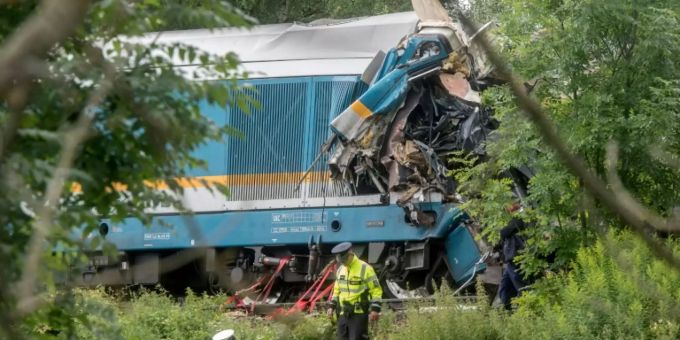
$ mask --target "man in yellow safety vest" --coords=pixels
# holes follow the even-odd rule
[[[344,242],[335,246],[331,252],[336,256],[337,269],[331,305],[327,312],[330,318],[335,313],[338,318],[337,325],[337,335],[339,339],[368,339],[368,320],[377,321],[379,317],[381,308],[380,301],[382,297],[382,289],[378,278],[372,266],[358,258],[351,250],[352,244],[348,242]]]

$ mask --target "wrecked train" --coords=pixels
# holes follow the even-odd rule
[[[412,12],[333,22],[257,26],[248,31],[234,29],[167,32],[159,38],[159,43],[180,41],[214,53],[236,52],[253,78],[242,81],[253,86],[260,108],[247,115],[234,106],[226,110],[203,104],[203,113],[219,124],[229,124],[245,133],[245,138],[204,145],[195,154],[208,162],[208,168],[190,170],[193,177],[220,181],[231,189],[228,197],[195,183],[183,193],[186,207],[194,212],[190,222],[173,208],[155,208],[150,227],[132,218],[116,224],[103,220],[100,232],[121,251],[117,259],[96,254],[82,276],[82,285],[162,284],[167,287],[201,286],[232,291],[264,285],[266,277],[271,283],[269,296],[257,295],[257,302],[276,302],[293,300],[321,274],[325,265],[331,261],[330,248],[341,241],[352,241],[356,253],[376,267],[388,296],[404,298],[430,294],[429,282],[446,280],[459,288],[486,267],[465,213],[456,207],[455,183],[447,175],[447,155],[454,150],[482,154],[485,137],[497,124],[479,103],[479,92],[488,73],[482,58],[471,53],[470,37],[451,21],[423,20]],[[189,248],[200,254],[192,261],[168,272],[166,262]]]

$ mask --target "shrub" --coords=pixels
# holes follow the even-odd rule
[[[484,295],[474,309],[464,308],[454,300],[449,290],[443,288],[436,296],[439,309],[426,313],[416,307],[408,309],[406,320],[379,336],[383,338],[454,339],[585,339],[617,338],[676,339],[680,337],[679,309],[680,293],[680,275],[652,254],[643,243],[627,232],[611,234],[591,247],[583,248],[579,251],[570,271],[557,274],[550,274],[538,282],[531,290],[515,300],[518,308],[511,314],[490,308]],[[668,241],[678,252],[680,243],[673,241]]]
[[[629,233],[612,233],[592,247],[580,249],[570,272],[546,278],[539,283],[534,291],[518,299],[519,308],[511,318],[511,324],[515,325],[517,335],[538,335],[542,338],[579,338],[584,339],[607,338],[678,338],[678,310],[680,298],[680,275],[656,257],[638,240]],[[679,246],[677,241],[667,241],[677,251]]]

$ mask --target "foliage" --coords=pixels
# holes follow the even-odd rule
[[[677,302],[680,297],[680,275],[671,270],[652,254],[643,243],[627,233],[612,233],[593,246],[579,250],[570,272],[551,277],[539,283],[533,292],[522,297],[518,302],[520,306],[512,318],[516,325],[532,323],[532,328],[517,327],[513,331],[519,336],[538,336],[544,338],[659,338],[672,339],[680,335],[680,327]],[[676,241],[667,241],[677,255],[680,251],[680,244]]]
[[[248,99],[239,91],[235,78],[247,76],[237,72],[238,58],[234,54],[212,55],[178,43],[162,43],[157,40],[160,34],[145,33],[178,21],[207,28],[249,25],[249,21],[224,1],[204,1],[200,9],[170,6],[159,1],[136,1],[113,0],[94,2],[75,34],[49,51],[44,61],[36,60],[33,80],[16,90],[28,89],[19,105],[3,100],[0,104],[0,127],[8,126],[12,115],[20,115],[18,129],[9,149],[0,158],[0,258],[3,265],[0,269],[0,319],[7,321],[17,301],[8,292],[22,275],[28,240],[34,232],[35,220],[34,212],[46,204],[44,194],[55,173],[66,138],[94,100],[94,118],[87,140],[76,150],[77,156],[62,189],[63,195],[53,216],[47,236],[50,249],[38,249],[48,254],[56,246],[78,250],[103,248],[112,251],[94,231],[101,216],[108,217],[114,222],[130,217],[151,221],[144,209],[155,206],[177,204],[176,200],[167,192],[155,190],[147,183],[148,179],[165,179],[171,190],[182,190],[176,180],[184,175],[188,168],[204,168],[205,162],[192,156],[191,152],[208,141],[219,141],[234,132],[229,126],[220,126],[200,113],[199,106],[204,103],[221,107],[232,105],[248,106]],[[0,45],[4,42],[37,8],[34,1],[4,3],[0,12]],[[45,256],[38,274],[43,285],[37,295],[48,291],[63,297],[53,302],[72,301],[70,293],[55,293],[52,272],[80,259],[77,251],[57,256]],[[55,313],[43,315],[48,318],[57,317],[67,324],[71,317],[55,312],[60,308],[52,306]],[[196,66],[189,73],[173,66],[178,61]],[[96,98],[106,82],[113,84],[101,99]],[[74,242],[71,236],[78,228],[83,238]],[[200,76],[224,81],[192,81]]]
[[[233,329],[240,339],[313,339],[332,338],[333,330],[331,323],[325,318],[307,317],[300,315],[294,317],[285,322],[276,322],[257,317],[247,316],[239,312],[233,313],[222,308],[226,295],[197,295],[190,290],[186,290],[186,296],[179,301],[160,288],[152,290],[143,289],[135,292],[111,292],[102,288],[93,290],[75,290],[71,298],[73,302],[72,307],[69,311],[76,321],[72,329],[64,329],[58,318],[39,317],[43,313],[54,313],[51,307],[40,310],[26,322],[24,331],[30,336],[36,336],[81,339],[103,338],[111,339],[206,339],[223,329]]]
[[[300,22],[310,22],[314,20],[327,18],[338,19],[385,14],[395,12],[412,11],[411,0],[332,0],[310,1],[296,1],[288,0],[284,1],[276,0],[234,0],[234,5],[250,15],[256,18],[263,24],[299,21]]]
[[[189,0],[156,0],[171,16],[172,20],[160,20],[155,23],[155,28],[166,30],[205,28],[205,24],[200,20],[210,18],[216,14],[221,17],[220,13],[231,15],[235,12],[252,18],[261,24],[271,24],[295,22],[309,23],[321,19],[338,20],[350,18],[379,15],[398,12],[413,11],[410,0],[322,0],[318,1],[268,0],[237,0],[231,1],[231,5],[216,5],[215,1]],[[189,14],[181,10],[192,7],[193,11]]]
[[[673,339],[680,336],[680,322],[676,308],[680,292],[680,277],[652,254],[642,242],[633,237],[629,232],[619,233],[610,233],[604,241],[598,241],[594,246],[581,248],[572,264],[571,271],[548,275],[517,300],[517,309],[511,314],[488,307],[483,297],[474,309],[457,307],[443,308],[435,312],[412,309],[408,311],[406,321],[379,335],[384,338],[453,339],[609,339]],[[437,305],[454,306],[451,294],[443,289],[438,294]],[[680,253],[680,242],[669,241],[676,251]],[[645,289],[638,288],[641,283]]]
[[[667,216],[680,199],[680,171],[667,164],[677,159],[680,149],[680,94],[677,89],[680,78],[680,59],[676,57],[680,51],[680,8],[675,1],[654,0],[640,1],[553,1],[535,0],[522,2],[499,0],[472,2],[481,6],[492,6],[500,24],[497,43],[515,71],[530,81],[534,94],[550,114],[562,137],[598,176],[605,178],[605,147],[611,139],[619,144],[621,154],[617,170],[624,184],[636,198],[659,214]],[[483,100],[493,108],[501,124],[495,139],[488,144],[489,160],[457,174],[464,195],[471,198],[464,206],[486,227],[485,234],[494,241],[510,216],[498,208],[510,203],[509,183],[502,175],[512,167],[528,165],[536,174],[529,183],[530,192],[524,203],[527,209],[519,215],[536,226],[527,231],[529,238],[526,254],[521,258],[526,272],[537,272],[549,266],[544,260],[549,253],[557,252],[557,261],[552,267],[562,267],[574,257],[579,246],[593,243],[596,228],[620,227],[620,222],[588,197],[578,179],[569,174],[549,148],[543,144],[537,132],[518,109],[506,87],[496,87],[485,92]],[[670,159],[660,159],[654,156],[657,149],[666,150]],[[477,7],[478,17],[488,16],[488,12]]]

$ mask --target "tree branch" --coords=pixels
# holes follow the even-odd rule
[[[45,247],[45,240],[52,226],[53,213],[57,207],[63,188],[71,167],[78,153],[78,148],[87,138],[96,114],[96,110],[106,98],[114,83],[115,69],[113,65],[105,63],[105,70],[103,78],[98,86],[92,93],[78,119],[74,124],[64,135],[64,141],[58,163],[55,171],[47,186],[42,205],[37,209],[33,232],[28,244],[27,256],[23,270],[22,276],[16,287],[16,291],[18,295],[18,301],[29,301],[34,292],[40,260]]]

